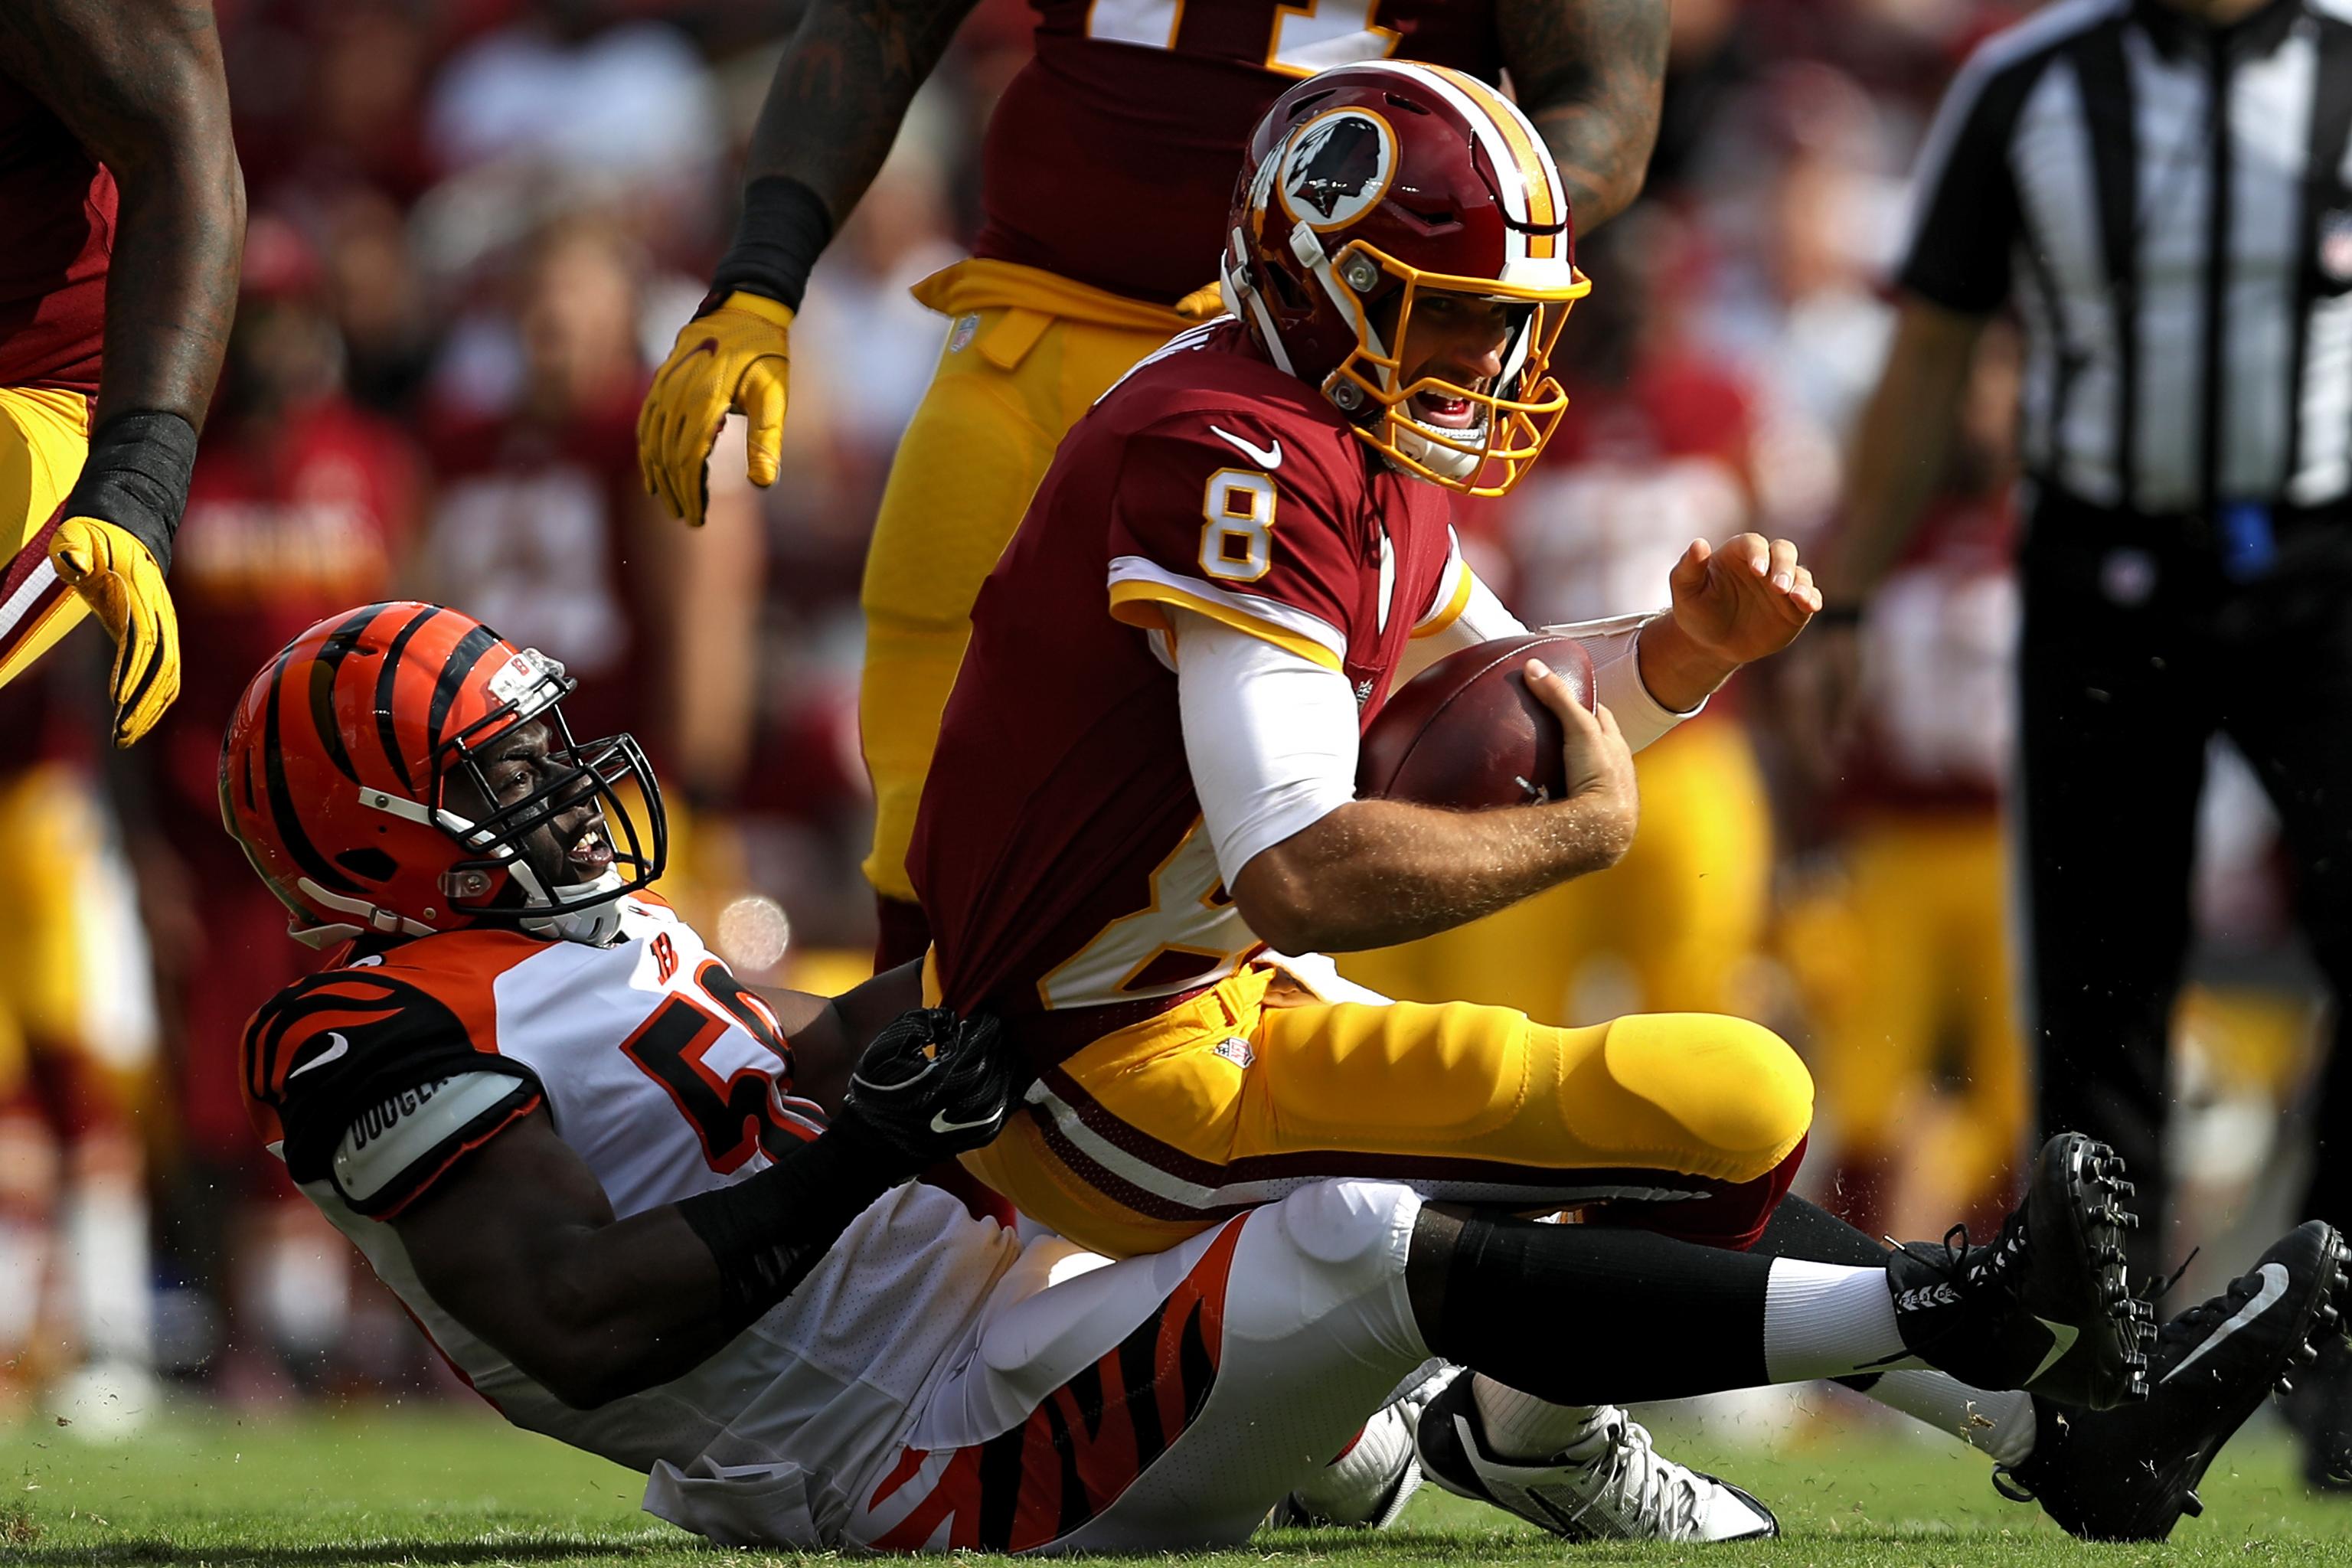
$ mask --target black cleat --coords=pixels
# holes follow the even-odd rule
[[[2323,1335],[2315,1363],[2293,1375],[2294,1389],[2283,1402],[2284,1413],[2303,1445],[2305,1483],[2315,1492],[2352,1493],[2352,1342],[2335,1334]]]
[[[2274,1386],[2281,1388],[2315,1356],[2318,1340],[2337,1335],[2347,1287],[2347,1252],[2344,1237],[2324,1222],[2311,1221],[2272,1246],[2251,1273],[2162,1328],[2154,1355],[2152,1397],[2127,1408],[2104,1412],[2065,1411],[2036,1398],[2036,1436],[2032,1455],[2014,1467],[1996,1466],[1995,1486],[2014,1500],[2033,1500],[2071,1534],[2096,1541],[2161,1541],[2183,1514],[2202,1512],[2195,1489],[2215,1455]]]
[[[2047,1142],[2034,1162],[2026,1199],[2008,1215],[1991,1246],[1971,1247],[1963,1227],[1954,1226],[1938,1252],[1931,1244],[1907,1244],[1890,1256],[1887,1268],[1899,1331],[1909,1352],[1964,1382],[1981,1388],[2026,1389],[2062,1404],[2103,1410],[2147,1394],[2146,1347],[2154,1335],[2152,1306],[2132,1299],[2126,1284],[2121,1234],[2138,1223],[2119,1203],[2130,1191],[2119,1156],[2079,1133],[2062,1133]]]

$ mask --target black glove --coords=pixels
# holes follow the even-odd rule
[[[1003,1042],[997,1020],[985,1015],[964,1020],[945,1008],[909,1010],[884,1028],[864,1052],[852,1074],[839,1121],[856,1121],[886,1142],[917,1170],[987,1145],[998,1135],[1019,1094],[1034,1077],[1016,1051]]]

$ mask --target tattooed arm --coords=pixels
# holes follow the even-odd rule
[[[116,179],[121,199],[108,283],[101,387],[95,425],[134,409],[174,414],[200,427],[218,374],[236,303],[244,232],[246,195],[233,144],[221,51],[210,0],[7,0],[0,5],[0,69],[40,99]]]
[[[1496,21],[1517,99],[1547,142],[1559,166],[1579,235],[1589,233],[1625,208],[1639,193],[1657,135],[1668,42],[1668,0],[1498,0]]]
[[[813,0],[779,62],[751,142],[743,182],[778,174],[800,180],[823,200],[836,228],[845,220],[884,162],[916,91],[931,72],[975,0]]]

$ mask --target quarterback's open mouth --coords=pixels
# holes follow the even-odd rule
[[[610,867],[614,860],[614,852],[605,836],[604,819],[600,812],[583,830],[569,849],[566,858],[570,865],[588,873],[591,878]]]
[[[1451,432],[1474,430],[1483,423],[1484,405],[1471,397],[1448,395],[1425,391],[1414,395],[1410,401],[1412,416],[1416,421],[1440,430]]]

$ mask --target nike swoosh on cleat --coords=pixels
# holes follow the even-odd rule
[[[2080,1330],[2073,1325],[2055,1322],[2037,1316],[2035,1320],[2052,1333],[2053,1343],[2050,1352],[2024,1382],[2029,1386],[2048,1371],[2070,1351],[2079,1337]]]
[[[350,1042],[341,1033],[331,1031],[327,1037],[331,1047],[289,1072],[287,1076],[289,1080],[344,1056],[350,1048]]]
[[[2263,1265],[2259,1271],[2263,1283],[2257,1293],[2160,1380],[2168,1383],[2236,1331],[2251,1323],[2284,1297],[2290,1282],[2289,1272],[2283,1264],[2273,1262]]]
[[[935,1112],[930,1124],[931,1129],[935,1133],[945,1134],[987,1126],[1000,1120],[996,1115],[963,1122],[951,1122],[946,1119],[943,1111]]]
[[[1275,439],[1269,447],[1261,447],[1212,424],[1209,427],[1211,432],[1235,447],[1263,468],[1269,470],[1278,468],[1282,460],[1282,450],[1279,439]]]

